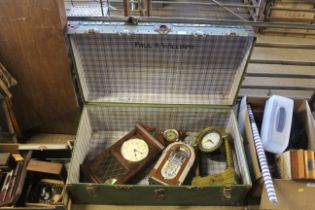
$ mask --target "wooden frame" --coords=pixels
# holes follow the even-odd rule
[[[104,180],[96,175],[95,174],[99,169],[100,164],[112,157],[116,159],[120,163],[121,167],[125,168],[126,172],[122,174],[121,173],[118,177],[114,177],[118,180],[114,184],[121,184],[125,183],[129,180],[141,170],[145,168],[156,155],[157,155],[164,149],[164,145],[163,145],[157,140],[140,124],[136,124],[135,128],[133,129],[127,134],[110,147],[105,150],[100,154],[94,158],[91,162],[81,165],[82,171],[88,179],[93,182],[100,183],[104,183]],[[143,160],[138,162],[131,162],[124,159],[120,151],[122,144],[126,141],[133,138],[140,138],[144,140],[148,144],[149,148],[149,153],[147,157]]]
[[[170,144],[163,153],[162,155],[152,170],[150,171],[149,176],[151,179],[165,185],[181,185],[189,171],[195,159],[195,154],[194,149],[190,146],[184,143],[180,142],[176,142],[171,144]],[[176,175],[173,179],[166,179],[166,178],[162,176],[162,171],[169,159],[172,154],[177,153],[177,149],[181,147],[186,147],[187,151],[189,151],[190,155],[190,156],[185,159],[179,170]]]

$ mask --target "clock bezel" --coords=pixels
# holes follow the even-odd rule
[[[133,162],[139,162],[143,160],[148,157],[150,149],[149,146],[145,140],[138,138],[132,138],[128,140],[127,140],[124,142],[123,143],[121,146],[120,152],[123,158],[128,161]],[[126,157],[123,153],[124,153],[123,150],[124,145],[128,142],[133,141],[137,141],[135,140],[139,141],[139,140],[144,142],[147,150],[146,152],[147,154],[142,159],[138,160],[131,160],[127,158]]]
[[[224,131],[221,129],[219,128],[209,127],[201,131],[200,132],[197,136],[196,139],[196,141],[198,145],[199,150],[205,153],[210,153],[215,151],[219,149],[223,143],[223,139],[226,135]],[[215,132],[219,134],[220,138],[219,143],[214,147],[210,149],[207,149],[202,146],[202,141],[205,136],[213,132]]]
[[[170,143],[176,142],[179,141],[180,135],[179,131],[175,129],[167,129],[163,131],[163,137],[165,140],[166,141]],[[175,140],[171,140],[167,139],[166,134],[168,133],[166,132],[171,132],[175,133],[176,137],[176,138]]]

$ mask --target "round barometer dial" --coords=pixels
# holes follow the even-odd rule
[[[164,139],[169,142],[174,142],[179,140],[179,132],[177,130],[173,129],[168,129],[164,131],[163,134]]]
[[[121,154],[123,157],[125,159],[131,162],[138,162],[143,160],[148,156],[149,152],[149,147],[147,143],[143,140],[142,139],[134,138],[135,139],[130,139],[124,142],[121,147]]]
[[[219,148],[221,145],[223,141],[221,134],[217,131],[213,129],[212,130],[210,129],[201,136],[199,140],[199,149],[204,152],[212,152]]]

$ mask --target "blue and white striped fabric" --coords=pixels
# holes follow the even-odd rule
[[[272,204],[277,204],[278,201],[277,198],[272,180],[267,161],[266,157],[261,140],[261,138],[256,124],[252,110],[250,105],[247,105],[249,118],[250,120],[251,128],[253,136],[257,154],[260,166],[260,167],[264,181],[265,186],[269,200]]]

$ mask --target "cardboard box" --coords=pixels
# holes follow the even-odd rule
[[[262,178],[256,153],[253,137],[251,130],[247,107],[246,105],[250,103],[253,108],[256,121],[261,121],[265,103],[269,97],[247,97],[242,100],[239,111],[238,122],[241,135],[244,137],[244,145],[253,184],[251,196],[258,197],[261,195],[261,201],[260,208],[265,209],[315,209],[315,203],[313,198],[315,193],[315,181],[314,183],[307,181],[300,181],[273,179],[279,204],[275,206],[269,203]],[[309,106],[307,101],[302,99],[294,99],[294,111],[298,117],[303,119],[305,129],[308,142],[308,149],[315,150],[315,123]]]

